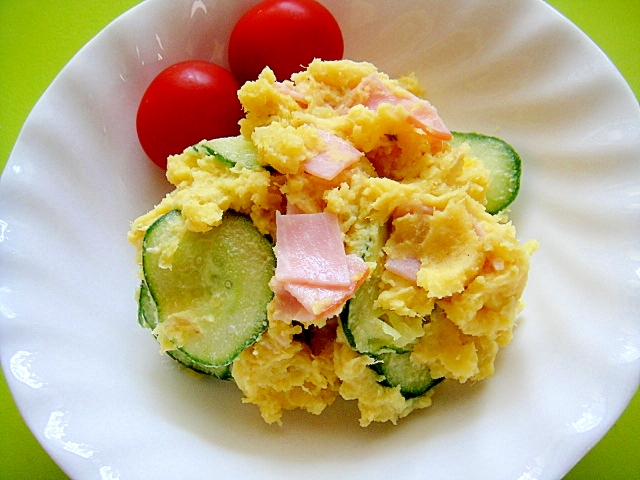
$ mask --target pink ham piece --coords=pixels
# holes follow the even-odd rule
[[[319,154],[307,160],[304,165],[305,171],[310,174],[330,181],[346,168],[359,160],[364,155],[360,151],[353,147],[350,143],[335,135],[329,132],[319,129],[318,131],[326,146],[325,150]]]
[[[403,96],[398,95],[390,90],[375,72],[362,79],[356,90],[361,90],[367,93],[367,98],[363,103],[368,109],[376,110],[380,104],[387,103],[394,105],[403,104],[409,113],[409,121],[415,126],[434,138],[447,141],[453,137],[451,133],[437,113],[437,109],[426,100],[420,98],[409,92],[404,92]]]
[[[417,282],[418,271],[420,270],[421,264],[420,260],[414,257],[407,257],[402,259],[394,258],[389,258],[385,263],[385,268],[390,271],[406,279],[415,283]]]
[[[368,271],[368,267],[364,261],[355,255],[347,255],[347,261],[351,282],[348,287],[327,287],[309,286],[301,284],[290,284],[285,286],[285,290],[295,297],[306,310],[316,316],[323,316],[337,309],[341,309],[345,302],[354,294],[357,289],[366,278]]]
[[[368,276],[369,268],[363,260],[354,255],[346,255],[338,220],[334,214],[324,212],[315,214],[306,214],[284,215],[278,213],[276,217],[276,253],[277,263],[275,275],[270,284],[274,294],[274,317],[283,320],[288,319],[309,322],[338,314],[346,302]]]
[[[393,210],[392,215],[393,218],[398,218],[404,216],[408,214],[412,214],[433,215],[435,209],[431,206],[418,203],[409,203],[400,205]]]
[[[292,203],[287,197],[286,210],[286,214],[289,215],[300,214],[304,213],[304,211],[294,203]]]
[[[486,232],[483,227],[479,222],[475,221],[474,222],[474,226],[473,224],[474,231],[478,237],[478,238],[482,238],[486,236]]]
[[[321,286],[350,286],[349,272],[338,218],[334,214],[324,213],[285,215],[276,213],[276,252],[277,264],[274,276],[279,282]]]
[[[287,84],[279,82],[275,82],[275,86],[283,93],[293,98],[293,100],[300,104],[306,105],[307,103],[305,98],[303,94],[297,91],[291,84]]]
[[[317,317],[305,309],[305,308],[295,297],[285,290],[284,285],[277,281],[274,277],[270,283],[270,287],[274,291],[273,306],[273,317],[278,320],[287,321],[295,320],[304,323],[309,323],[315,321]]]

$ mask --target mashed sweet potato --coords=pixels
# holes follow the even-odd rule
[[[482,380],[492,375],[497,352],[510,342],[529,268],[529,258],[538,244],[532,240],[521,245],[505,212],[493,216],[485,211],[488,173],[481,161],[469,155],[468,146],[450,147],[446,128],[429,103],[416,103],[421,92],[415,77],[392,80],[370,63],[315,61],[290,81],[278,82],[267,67],[256,81],[246,83],[238,93],[247,116],[241,121],[241,135],[255,143],[262,168],[230,167],[214,161],[193,147],[169,159],[167,177],[176,188],[154,209],[134,222],[129,241],[140,247],[145,230],[159,215],[179,208],[190,230],[205,231],[219,224],[227,209],[247,214],[262,233],[277,240],[276,214],[312,214],[324,212],[337,217],[346,253],[365,259],[370,277],[377,280],[376,310],[411,352],[411,362],[429,369],[432,377],[461,382]],[[358,402],[363,427],[373,422],[396,421],[416,409],[430,406],[434,389],[417,397],[404,397],[399,388],[386,385],[380,374],[370,367],[376,360],[372,356],[356,352],[347,340],[341,324],[332,316],[298,321],[283,314],[274,301],[268,308],[269,328],[233,362],[232,376],[248,402],[258,406],[266,422],[280,423],[283,410],[301,408],[318,415],[339,396]],[[381,251],[371,252],[371,235],[382,228],[388,233]],[[324,161],[317,170],[309,168],[311,158]]]

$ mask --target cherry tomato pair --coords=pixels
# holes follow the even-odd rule
[[[187,147],[202,140],[235,135],[239,133],[238,122],[244,115],[236,93],[241,83],[256,78],[265,66],[269,66],[281,81],[307,66],[315,57],[333,61],[343,57],[343,38],[336,20],[326,8],[315,0],[264,0],[246,12],[235,25],[230,37],[228,55],[231,72],[210,62],[191,60],[178,63],[162,71],[151,83],[144,94],[138,110],[136,126],[140,142],[145,152],[154,163],[165,169],[168,155],[180,153]]]

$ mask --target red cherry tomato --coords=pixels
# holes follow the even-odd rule
[[[282,81],[304,68],[315,58],[326,60],[338,60],[342,58],[344,50],[343,38],[338,23],[326,7],[314,0],[265,0],[248,10],[240,19],[232,31],[229,44],[228,57],[231,69],[238,82],[243,83],[248,80],[255,80],[265,66],[269,66],[274,72],[278,80]]]
[[[144,151],[152,161],[162,168],[166,168],[168,155],[181,153],[185,148],[202,140],[235,135],[239,133],[238,121],[243,117],[242,108],[237,96],[238,85],[231,72],[213,63],[202,61],[191,60],[175,64],[165,69],[151,82],[143,96],[137,112],[136,126],[139,139]]]

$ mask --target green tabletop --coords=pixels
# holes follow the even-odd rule
[[[4,166],[27,115],[45,89],[70,58],[92,37],[118,15],[136,4],[139,0],[103,0],[97,1],[71,0],[0,0],[0,172]],[[637,97],[640,97],[640,0],[550,0],[551,4],[567,16],[592,38],[613,61],[631,86]],[[0,374],[0,479],[63,479],[67,478],[39,445],[24,423],[7,387],[4,377]],[[570,479],[629,479],[640,478],[639,442],[640,438],[640,393],[637,393],[622,416],[600,443],[586,455],[565,478]]]

